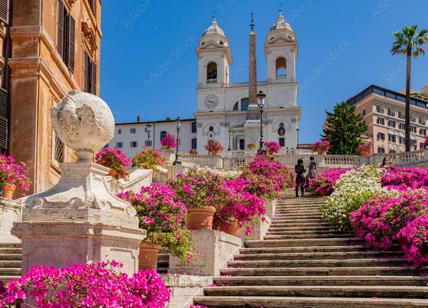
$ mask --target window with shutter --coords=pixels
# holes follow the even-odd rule
[[[9,0],[0,0],[0,19],[6,23],[7,25],[8,21],[8,14]]]
[[[96,64],[92,62],[91,65],[91,93],[95,95],[97,94],[97,66]]]
[[[72,71],[74,71],[75,61],[75,19],[71,16],[69,16],[68,21],[68,59],[67,64],[68,68]]]
[[[91,59],[87,53],[85,51],[84,58],[84,91],[96,95],[97,93],[97,66]]]
[[[65,16],[64,12],[65,10],[63,2],[60,0],[58,2],[57,27],[57,50],[61,57],[63,57],[64,51],[64,16]]]
[[[90,81],[89,74],[90,60],[88,55],[85,51],[84,56],[84,91],[86,92],[90,92]]]
[[[97,6],[96,5],[97,0],[89,0],[89,4],[92,12],[96,17]]]

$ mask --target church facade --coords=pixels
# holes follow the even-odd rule
[[[198,103],[196,115],[197,127],[198,153],[205,153],[204,145],[211,139],[215,139],[223,144],[225,149],[242,150],[254,147],[258,147],[260,135],[260,118],[255,95],[261,90],[266,96],[263,117],[263,133],[265,141],[278,141],[282,147],[291,148],[296,148],[298,141],[298,126],[301,113],[297,103],[297,86],[296,73],[297,41],[294,32],[281,13],[277,20],[266,36],[264,50],[267,63],[267,81],[257,81],[256,64],[256,52],[254,23],[252,22],[250,34],[249,81],[244,83],[230,83],[230,75],[232,60],[232,53],[227,37],[215,19],[199,40],[200,44],[196,51],[198,59]]]
[[[267,64],[267,81],[257,81],[256,44],[255,26],[252,20],[249,38],[249,82],[235,83],[230,83],[230,75],[232,63],[232,52],[227,37],[214,17],[211,24],[199,39],[199,46],[196,50],[198,61],[197,108],[194,119],[187,119],[186,122],[192,129],[181,129],[180,134],[180,140],[179,151],[187,153],[197,150],[198,154],[206,154],[205,145],[210,139],[214,139],[223,144],[225,150],[244,150],[252,148],[258,148],[260,136],[260,115],[256,95],[260,90],[266,95],[263,116],[263,133],[265,141],[276,141],[284,148],[296,148],[298,143],[298,133],[301,110],[297,103],[297,85],[296,75],[297,41],[294,32],[281,13],[265,38],[264,51]],[[153,123],[138,121],[134,123],[117,123],[116,132],[110,146],[120,147],[128,155],[133,155],[141,145],[157,146],[164,132],[175,133],[175,124],[170,121],[156,121],[167,127],[154,129]]]

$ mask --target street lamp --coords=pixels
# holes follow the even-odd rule
[[[177,117],[176,120],[176,144],[175,159],[173,163],[173,165],[178,165],[182,163],[179,160],[179,137],[181,125],[181,122],[180,117]]]
[[[266,96],[262,91],[258,91],[260,92],[257,95],[257,103],[260,113],[260,139],[259,150],[259,154],[263,154],[265,153],[263,143],[263,114],[265,102],[265,98]]]

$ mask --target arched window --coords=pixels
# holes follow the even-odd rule
[[[249,99],[247,98],[243,98],[237,101],[236,101],[233,107],[233,111],[247,111],[248,109],[249,103]]]
[[[286,70],[286,59],[282,57],[278,57],[276,61],[276,78],[278,79],[282,79],[286,78],[287,71]]]
[[[166,137],[167,133],[166,131],[161,131],[160,134],[160,140],[164,139]]]
[[[214,62],[212,62],[208,64],[207,69],[207,83],[217,83],[217,64]]]

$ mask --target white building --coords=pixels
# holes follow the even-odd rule
[[[200,44],[196,51],[198,59],[198,103],[195,118],[184,121],[180,134],[180,151],[189,153],[191,149],[197,148],[199,154],[206,154],[204,146],[211,138],[223,143],[225,149],[241,150],[246,149],[251,145],[258,147],[260,135],[259,131],[260,123],[259,111],[256,102],[256,95],[258,91],[263,91],[266,95],[265,106],[263,116],[263,132],[265,141],[277,141],[282,146],[288,148],[296,148],[298,141],[298,127],[301,113],[297,103],[296,61],[297,55],[297,43],[295,34],[291,27],[285,20],[284,16],[280,14],[266,37],[264,46],[267,65],[267,80],[257,82],[256,63],[256,38],[253,21],[250,33],[250,75],[249,82],[239,83],[230,83],[230,69],[232,62],[232,54],[229,42],[224,32],[219,26],[215,18],[199,40]],[[138,151],[145,145],[160,147],[160,132],[165,131],[175,135],[175,124],[174,120],[153,122],[117,123],[115,136],[110,146],[121,146],[127,155],[131,155]]]

